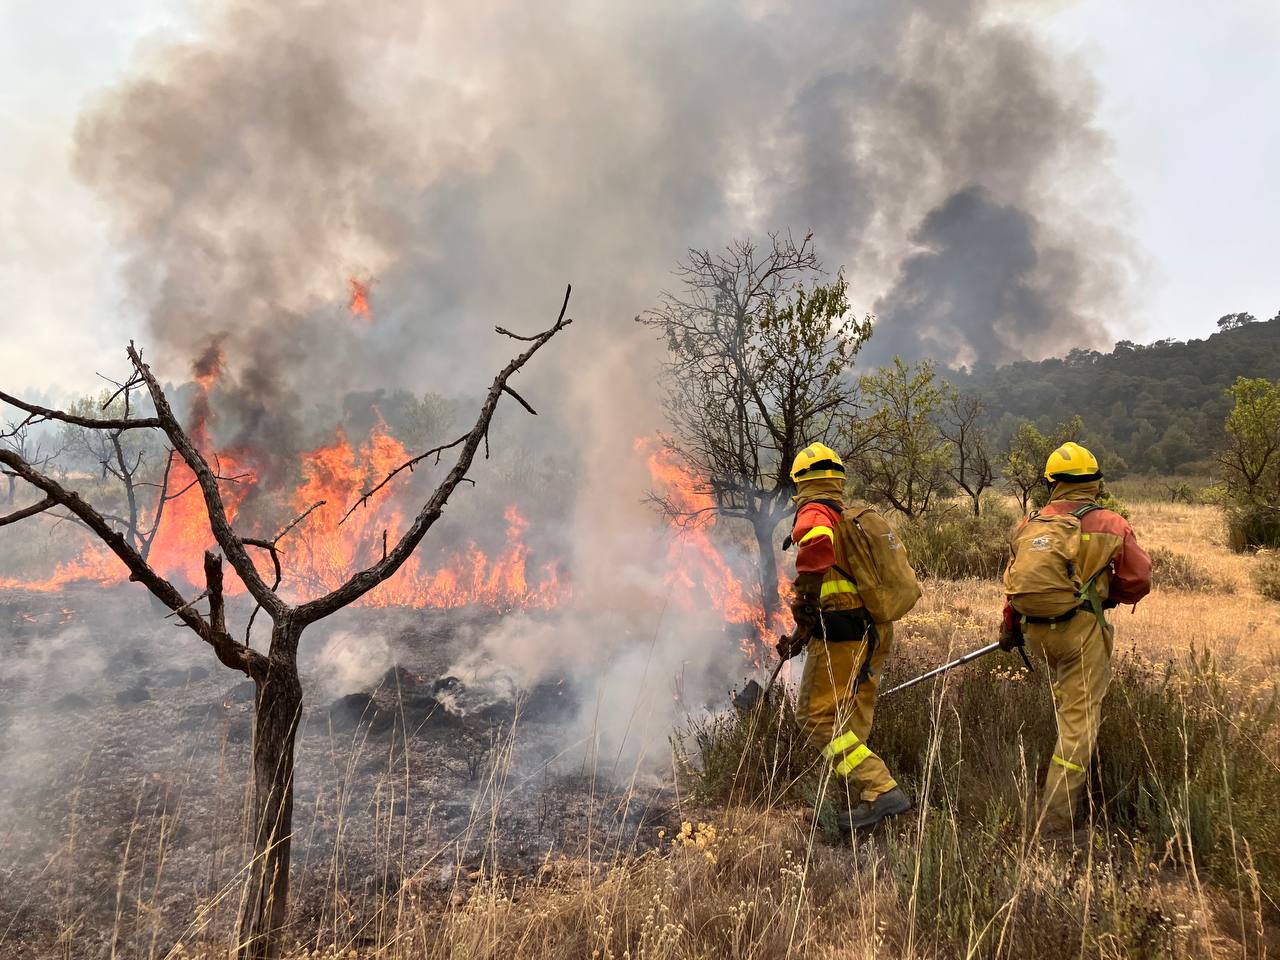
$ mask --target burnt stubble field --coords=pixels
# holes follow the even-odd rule
[[[0,726],[4,747],[0,800],[7,826],[0,840],[0,925],[6,957],[163,955],[177,941],[200,943],[203,929],[225,929],[234,922],[238,884],[249,849],[247,774],[251,745],[253,684],[211,660],[202,646],[166,621],[138,588],[83,586],[55,593],[9,591],[0,605],[5,643],[0,669]],[[316,633],[302,663],[306,695],[298,740],[292,909],[302,931],[344,931],[335,939],[355,944],[374,939],[388,902],[404,897],[457,905],[483,876],[543,877],[651,847],[674,810],[673,788],[639,777],[626,760],[602,755],[578,721],[584,707],[571,679],[560,677],[523,690],[506,675],[459,676],[449,672],[497,615],[465,610],[354,609]]]

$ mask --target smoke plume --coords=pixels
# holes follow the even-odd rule
[[[1092,122],[1094,83],[1016,24],[995,21],[982,1],[840,5],[805,12],[769,2],[619,5],[590,0],[536,10],[492,2],[415,9],[399,3],[329,0],[314,5],[226,3],[197,25],[190,40],[145,50],[130,76],[86,111],[79,128],[78,168],[109,205],[126,260],[132,307],[146,316],[154,359],[181,372],[212,335],[224,338],[243,404],[281,416],[317,385],[471,386],[507,347],[486,334],[494,322],[530,327],[547,321],[566,278],[578,283],[575,313],[593,322],[565,363],[580,375],[601,341],[634,335],[624,321],[649,304],[682,250],[770,229],[813,230],[830,266],[846,265],[865,304],[880,296],[881,342],[900,352],[1011,359],[1102,337],[1097,318],[1117,302],[1125,250],[1108,230],[1103,207],[1091,220],[1074,200],[1100,198],[1105,144]],[[369,320],[349,311],[351,279],[372,282]]]
[[[547,6],[495,2],[412,6],[376,0],[265,4],[228,0],[193,27],[188,39],[145,48],[128,76],[86,110],[78,129],[77,169],[108,204],[125,267],[131,308],[145,318],[150,361],[177,377],[213,341],[226,353],[225,401],[245,445],[293,451],[301,413],[352,388],[475,393],[513,346],[490,332],[494,323],[525,332],[549,325],[566,281],[575,283],[574,326],[537,359],[520,388],[545,414],[537,442],[574,467],[572,630],[525,631],[521,648],[533,675],[549,660],[594,663],[622,634],[674,629],[637,614],[622,629],[597,615],[637,594],[660,604],[660,549],[638,546],[654,518],[639,501],[649,479],[631,444],[660,425],[653,384],[659,346],[628,320],[651,305],[684,251],[772,230],[812,231],[828,268],[846,267],[857,309],[875,308],[881,318],[868,355],[932,355],[945,362],[1033,357],[1105,338],[1099,319],[1123,304],[1128,247],[1109,219],[1106,143],[1094,124],[1095,86],[1087,73],[981,0],[832,4],[802,9],[773,1],[621,4],[582,0]],[[653,647],[675,656],[705,646],[665,637]],[[539,636],[557,648],[554,659],[537,654]],[[490,642],[495,655],[510,648],[505,633]],[[351,309],[357,284],[370,309]]]

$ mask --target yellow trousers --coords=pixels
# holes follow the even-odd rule
[[[1068,621],[1052,625],[1027,623],[1023,629],[1028,645],[1047,661],[1054,702],[1057,731],[1055,751],[1047,770],[1040,806],[1042,828],[1050,830],[1070,830],[1086,797],[1087,769],[1096,745],[1103,703],[1111,677],[1112,630],[1104,630],[1093,613],[1081,612]]]
[[[856,785],[863,800],[872,800],[897,785],[881,759],[865,744],[872,727],[876,697],[884,666],[891,653],[893,642],[893,624],[877,624],[879,638],[871,657],[871,675],[853,690],[867,653],[867,642],[829,642],[819,639],[810,640],[806,649],[806,660],[799,687],[796,710],[799,723],[810,741],[821,748],[836,777],[849,779]]]

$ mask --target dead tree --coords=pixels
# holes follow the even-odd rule
[[[126,535],[83,498],[10,449],[0,448],[0,464],[44,495],[38,502],[0,518],[0,525],[17,522],[55,507],[64,508],[104,543],[129,569],[130,579],[141,583],[209,646],[222,663],[251,677],[256,688],[252,752],[254,858],[248,870],[238,933],[238,955],[249,960],[267,960],[278,956],[287,907],[292,826],[294,747],[303,697],[297,666],[298,645],[306,627],[351,604],[397,572],[436,522],[453,490],[465,480],[504,393],[531,412],[536,412],[508,383],[533,355],[572,321],[566,317],[569,289],[554,325],[534,336],[520,336],[498,327],[498,332],[528,345],[495,376],[472,429],[452,441],[411,458],[360,497],[348,513],[361,507],[402,473],[431,458],[438,463],[446,451],[457,451],[453,466],[418,511],[405,533],[372,566],[356,571],[340,586],[319,598],[293,604],[278,592],[283,575],[278,543],[310,513],[310,509],[269,538],[248,537],[233,529],[226,513],[218,473],[178,421],[160,385],[132,342],[127,349],[133,379],[146,387],[155,416],[95,418],[43,408],[0,392],[0,400],[24,411],[32,423],[49,420],[101,431],[158,430],[191,471],[200,490],[220,554],[204,553],[204,591],[190,600],[153,568]],[[227,622],[223,590],[224,558],[240,578],[256,603],[242,640],[233,636]],[[260,609],[272,622],[270,641],[265,655],[248,645],[253,620]],[[250,554],[251,548],[270,564],[270,582]]]
[[[840,274],[825,284],[810,235],[797,246],[789,236],[774,234],[763,248],[748,241],[734,241],[722,252],[691,250],[676,272],[683,288],[662,295],[659,305],[636,319],[664,336],[670,356],[663,368],[666,412],[672,428],[664,442],[701,484],[712,502],[711,513],[750,522],[757,546],[759,585],[767,618],[778,608],[778,583],[774,531],[789,509],[793,486],[789,473],[794,456],[810,442],[832,440],[852,403],[852,383],[846,373],[871,331],[870,317],[861,321],[849,314],[846,282]],[[669,517],[681,523],[696,523],[706,511],[694,511],[659,494],[652,497]]]
[[[61,451],[48,448],[44,442],[33,434],[32,429],[38,418],[31,414],[21,419],[8,421],[0,434],[0,447],[10,450],[32,465],[42,467],[57,459]],[[18,476],[14,471],[0,468],[0,474],[7,478],[7,503],[11,505],[15,502]]]
[[[980,516],[982,494],[994,485],[996,472],[989,450],[989,441],[981,423],[986,414],[986,405],[979,397],[948,389],[941,413],[939,427],[943,439],[951,446],[952,454],[947,476],[971,499],[975,518]]]

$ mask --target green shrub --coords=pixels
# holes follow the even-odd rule
[[[1129,512],[1127,508],[1109,489],[1104,486],[1099,497],[1095,501],[1098,506],[1116,513],[1127,520],[1129,519]]]
[[[1155,548],[1149,553],[1152,561],[1153,582],[1156,588],[1197,592],[1231,593],[1235,590],[1232,585],[1216,578],[1210,574],[1190,556],[1164,548]]]
[[[1280,557],[1273,552],[1263,550],[1257,554],[1250,576],[1255,587],[1262,596],[1273,601],[1280,601]]]
[[[1251,549],[1280,547],[1280,511],[1268,505],[1228,505],[1225,510],[1228,546],[1236,552],[1245,552]]]
[[[968,578],[993,579],[1000,577],[1008,557],[1009,535],[1017,520],[1016,516],[999,504],[988,503],[986,510],[980,517],[960,513],[954,509],[941,511],[906,521],[899,526],[898,531],[907,549],[910,560],[918,575],[925,578],[960,579]]]

